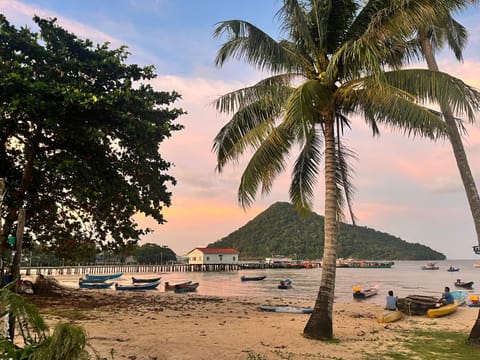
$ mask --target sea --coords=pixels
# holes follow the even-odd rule
[[[465,282],[474,281],[473,290],[466,290],[472,294],[480,294],[480,267],[473,266],[480,263],[480,258],[477,260],[452,260],[436,261],[439,270],[421,270],[422,265],[426,265],[428,261],[396,261],[392,267],[384,269],[354,268],[337,268],[336,276],[335,302],[353,302],[352,288],[360,286],[363,290],[377,284],[380,288],[378,295],[364,300],[370,302],[383,305],[388,291],[392,290],[397,297],[404,297],[411,295],[424,295],[440,297],[446,285],[452,290],[459,290],[453,284],[458,278]],[[248,297],[293,299],[314,301],[318,293],[322,271],[321,267],[311,269],[277,269],[243,270],[228,272],[183,272],[161,273],[162,279],[159,288],[151,291],[164,292],[163,283],[168,282],[172,284],[189,280],[200,283],[196,293],[200,295],[227,297]],[[63,285],[78,289],[78,282],[79,276],[67,275],[59,275],[54,277]],[[121,278],[113,280],[121,284],[131,284],[131,276],[142,277],[154,276],[159,274],[133,273],[125,273]],[[265,280],[241,282],[241,275],[250,276],[259,276],[266,275]],[[278,288],[280,281],[289,278],[292,282],[292,288],[284,290]],[[447,272],[450,266],[461,269],[457,272]],[[113,288],[106,290],[92,290],[95,291],[117,291]]]

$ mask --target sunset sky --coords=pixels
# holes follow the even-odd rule
[[[155,66],[158,77],[153,83],[155,89],[168,91],[175,90],[183,96],[175,105],[189,112],[177,120],[186,127],[160,146],[160,152],[165,159],[176,164],[169,172],[179,183],[170,189],[173,193],[172,204],[164,213],[168,223],[161,226],[140,217],[138,222],[156,230],[140,243],[152,242],[168,246],[180,256],[196,247],[203,247],[233,232],[277,201],[288,201],[290,169],[276,181],[271,193],[266,197],[259,196],[251,208],[244,210],[237,204],[237,193],[243,162],[236,167],[230,166],[221,175],[215,172],[215,157],[212,151],[213,138],[228,119],[218,114],[211,104],[214,99],[226,92],[253,84],[263,77],[248,65],[234,61],[219,69],[214,66],[214,58],[222,41],[211,37],[216,23],[224,20],[237,19],[248,20],[278,39],[278,23],[274,16],[280,5],[277,0],[245,1],[219,0],[21,0],[0,0],[0,10],[14,26],[26,26],[37,30],[31,20],[34,14],[44,18],[56,17],[60,25],[82,38],[88,38],[97,43],[110,42],[112,47],[127,45],[131,54],[129,62]],[[356,151],[358,159],[354,164],[356,193],[354,199],[354,208],[359,224],[397,236],[408,242],[424,244],[444,253],[450,259],[480,259],[472,250],[476,240],[472,217],[449,142],[433,143],[427,140],[406,138],[401,134],[381,128],[381,136],[374,138],[362,119],[355,117],[351,131],[346,133],[346,143]],[[467,28],[470,35],[463,62],[459,64],[448,50],[440,53],[438,58],[440,69],[480,89],[480,7],[472,7],[454,17]],[[469,133],[463,138],[471,169],[480,190],[480,124],[466,126]],[[323,216],[323,174],[319,182],[314,211]]]

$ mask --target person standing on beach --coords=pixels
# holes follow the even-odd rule
[[[454,304],[454,298],[452,294],[450,293],[450,289],[449,287],[445,287],[444,292],[442,295],[442,299],[445,304]]]
[[[394,294],[392,290],[390,290],[386,298],[386,309],[389,310],[393,310],[393,311],[397,310],[397,298]]]

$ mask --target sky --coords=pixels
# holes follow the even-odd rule
[[[60,25],[81,38],[87,38],[96,43],[110,42],[112,49],[126,44],[131,54],[127,62],[144,66],[154,65],[158,76],[151,84],[158,90],[179,92],[183,98],[174,104],[189,113],[176,120],[186,127],[161,144],[160,149],[163,158],[174,164],[168,172],[176,178],[178,185],[171,187],[172,205],[163,212],[168,223],[161,225],[142,217],[137,218],[139,225],[151,227],[155,231],[142,238],[140,245],[148,242],[168,246],[180,256],[197,247],[204,247],[235,231],[277,201],[287,201],[291,169],[277,179],[269,195],[260,195],[249,209],[242,209],[237,202],[237,192],[241,174],[247,159],[228,167],[220,174],[215,171],[216,162],[212,147],[214,137],[229,118],[217,113],[212,104],[215,99],[230,91],[254,84],[263,76],[247,64],[232,60],[221,68],[215,67],[214,60],[222,40],[212,37],[216,24],[223,20],[239,19],[249,21],[277,39],[279,26],[274,16],[281,4],[276,0],[247,1],[213,0],[0,0],[0,12],[16,27],[25,26],[37,30],[32,20],[34,14],[44,18],[57,18]],[[351,132],[346,133],[345,142],[356,151],[358,159],[353,163],[355,192],[353,203],[358,224],[391,234],[411,243],[420,243],[443,253],[450,259],[480,259],[472,250],[476,237],[472,216],[449,142],[434,142],[424,139],[412,139],[382,127],[380,137],[374,137],[361,118],[355,118]],[[469,40],[464,53],[464,60],[461,64],[446,50],[438,54],[438,62],[441,70],[459,78],[468,84],[480,89],[480,5],[454,15],[456,19],[466,27],[469,33]],[[468,134],[464,138],[464,145],[473,175],[480,189],[480,114],[477,114],[478,124],[467,125]],[[323,216],[323,174],[319,175],[314,211]],[[415,67],[426,67],[421,63]]]

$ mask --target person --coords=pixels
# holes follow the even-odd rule
[[[386,297],[386,309],[389,310],[397,310],[397,298],[394,294],[392,290],[390,290],[389,292],[388,290],[388,295]]]
[[[454,304],[454,298],[452,294],[450,293],[450,289],[449,287],[445,287],[444,292],[442,295],[442,299],[444,304]]]

